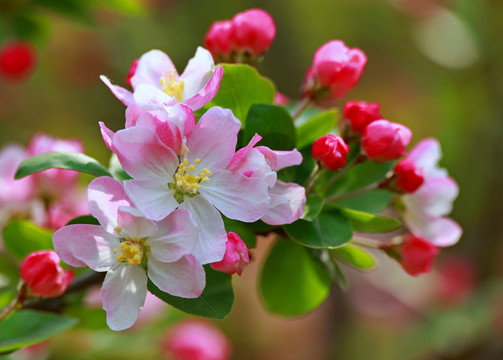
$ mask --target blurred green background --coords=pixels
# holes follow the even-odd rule
[[[31,38],[38,50],[38,64],[32,76],[23,83],[0,82],[0,144],[19,142],[25,144],[35,132],[42,131],[59,137],[81,137],[89,154],[106,164],[110,155],[101,138],[97,121],[104,121],[111,129],[118,130],[124,126],[124,107],[97,77],[103,73],[122,86],[130,63],[148,50],[158,48],[169,54],[180,71],[195,52],[212,22],[229,18],[243,9],[259,7],[269,12],[277,24],[277,37],[258,70],[274,81],[279,91],[295,99],[315,50],[330,39],[342,39],[349,47],[359,47],[367,54],[368,63],[360,82],[345,98],[379,102],[385,119],[405,124],[414,131],[413,143],[424,137],[438,137],[443,147],[443,164],[459,184],[461,190],[451,216],[463,226],[464,234],[459,244],[442,252],[438,262],[445,256],[463,256],[467,268],[473,265],[476,287],[471,290],[471,297],[453,305],[439,305],[434,295],[435,277],[394,279],[399,267],[387,268],[389,260],[381,260],[382,270],[375,274],[357,274],[350,292],[346,294],[336,291],[322,308],[305,319],[279,320],[267,316],[257,303],[253,268],[236,281],[237,295],[235,310],[221,325],[234,344],[235,359],[502,359],[503,328],[496,318],[503,313],[503,298],[499,279],[503,274],[503,227],[502,223],[503,183],[503,2],[495,0],[284,0],[264,1],[226,0],[155,0],[145,1],[123,0],[89,1],[80,13],[71,7],[48,9],[36,6],[29,11],[17,0],[0,0],[0,44],[20,35]],[[81,358],[115,358],[111,355],[85,355]],[[121,358],[132,356],[126,345]],[[374,285],[388,282],[394,284],[377,289]],[[52,358],[67,358],[68,352],[61,355],[53,354]],[[141,343],[148,349],[151,336]],[[85,2],[73,0],[68,4],[80,4]],[[417,303],[422,295],[429,300]]]

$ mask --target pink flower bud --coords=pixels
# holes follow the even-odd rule
[[[276,35],[276,28],[273,20],[269,13],[261,9],[250,9],[237,14],[232,18],[231,41],[234,49],[240,52],[248,52],[253,55],[259,55],[265,52],[270,46]]]
[[[129,70],[125,81],[128,86],[132,87],[131,80],[132,77],[134,76],[138,65],[139,59],[135,59],[131,64],[130,68]]]
[[[53,250],[45,250],[31,253],[22,262],[20,270],[22,280],[28,285],[31,292],[36,295],[42,297],[55,297],[64,293],[74,276],[71,270],[65,272],[63,268],[59,265],[60,261],[59,256]]]
[[[416,191],[424,182],[424,178],[422,170],[416,167],[413,160],[409,158],[405,158],[398,162],[393,170],[396,177],[394,185],[397,189],[405,193],[412,193]]]
[[[204,45],[206,49],[210,51],[214,58],[221,59],[219,58],[224,58],[230,54],[233,50],[231,42],[231,38],[232,20],[225,20],[223,21],[217,21],[213,23],[207,32],[204,39]]]
[[[367,61],[366,55],[359,48],[348,48],[341,40],[333,40],[324,44],[315,52],[312,67],[308,71],[304,88],[305,95],[313,97],[317,100],[332,100],[338,98],[344,97],[346,92],[354,87],[358,82],[361,76]]]
[[[35,51],[31,44],[23,42],[16,42],[4,46],[0,51],[0,73],[6,80],[13,81],[21,81],[28,77],[34,67],[36,59]]]
[[[349,147],[340,136],[332,135],[326,135],[319,138],[313,143],[312,150],[312,155],[314,159],[330,170],[334,171],[339,169],[345,165],[349,149]]]
[[[287,96],[279,92],[276,92],[275,95],[274,100],[274,104],[282,106],[286,106],[289,104],[290,100]]]
[[[405,237],[403,245],[399,247],[400,262],[405,271],[412,276],[416,276],[423,273],[427,273],[431,271],[433,261],[439,252],[438,248],[427,241],[411,234],[410,234]]]
[[[197,320],[186,320],[178,323],[171,328],[165,335],[165,340],[162,345],[164,350],[167,354],[167,358],[175,360],[226,360],[230,358],[231,352],[231,345],[229,341],[221,331],[217,327],[210,323]]]
[[[353,132],[361,134],[364,130],[367,125],[376,120],[382,119],[382,115],[380,113],[380,104],[361,101],[347,101],[344,107],[343,114],[345,120],[350,123]]]
[[[228,239],[226,243],[226,251],[222,260],[218,262],[210,263],[210,265],[214,270],[224,272],[230,274],[236,273],[239,275],[241,275],[244,268],[249,262],[249,258],[248,249],[245,244],[239,236],[239,235],[233,232],[229,232],[227,235]]]
[[[365,129],[363,133],[362,146],[364,153],[372,160],[378,162],[384,162],[394,160],[399,158],[407,153],[406,147],[409,143],[413,133],[406,127],[400,124],[391,122],[386,120],[377,120],[370,123]]]

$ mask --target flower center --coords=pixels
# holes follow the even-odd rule
[[[117,256],[117,261],[120,263],[127,263],[131,265],[140,265],[142,260],[143,254],[143,244],[139,241],[125,240],[120,243],[120,248],[121,254]],[[114,254],[117,254],[118,249],[114,249]]]
[[[162,90],[168,95],[176,98],[180,102],[183,94],[184,88],[184,83],[182,80],[176,81],[176,77],[177,75],[175,69],[170,71],[166,71],[165,76],[160,78],[160,83]]]
[[[174,176],[174,183],[167,184],[170,189],[175,189],[175,198],[179,203],[183,202],[183,195],[193,196],[198,194],[198,190],[201,186],[201,184],[210,180],[208,175],[213,175],[209,169],[205,168],[198,174],[194,173],[195,169],[195,165],[198,165],[200,163],[200,159],[194,160],[194,164],[189,165],[188,159],[184,159],[180,164]]]

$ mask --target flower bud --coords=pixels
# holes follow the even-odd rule
[[[361,101],[347,101],[344,107],[343,114],[344,119],[349,123],[353,132],[360,134],[362,133],[367,125],[376,120],[382,119],[382,115],[380,113],[380,104]]]
[[[345,165],[349,149],[349,147],[340,136],[332,135],[326,135],[319,138],[313,143],[312,150],[312,155],[314,159],[330,170],[334,171],[339,169]]]
[[[304,96],[308,96],[316,100],[331,100],[344,97],[346,92],[354,87],[358,82],[361,76],[367,61],[366,55],[359,48],[348,48],[341,40],[333,40],[324,44],[315,52],[313,60],[312,67],[307,71],[304,89]]]
[[[279,92],[276,92],[274,98],[274,103],[275,105],[286,106],[290,103],[290,99],[285,95]]]
[[[128,86],[132,87],[131,80],[135,73],[138,65],[139,59],[135,59],[131,64],[130,68],[129,70],[125,81]]]
[[[222,260],[218,262],[210,263],[210,265],[214,270],[224,272],[230,274],[236,273],[239,275],[241,275],[244,268],[249,262],[249,258],[248,249],[245,244],[239,236],[239,235],[233,232],[229,232],[227,235],[228,239],[226,243],[226,251]]]
[[[422,170],[416,167],[413,160],[409,158],[405,158],[398,162],[393,170],[396,177],[394,185],[397,189],[405,193],[412,193],[416,191],[424,182],[424,178]]]
[[[377,162],[384,162],[398,159],[399,158],[407,153],[406,147],[409,143],[413,133],[406,127],[400,124],[387,121],[382,119],[371,122],[364,130],[362,140],[362,145],[363,151],[368,157],[370,159]]]
[[[29,287],[31,293],[41,297],[55,297],[64,293],[74,276],[71,270],[65,272],[63,268],[59,265],[60,259],[56,252],[49,250],[32,252],[22,262],[20,270],[22,279]]]
[[[213,23],[207,32],[204,39],[204,47],[209,50],[212,55],[215,59],[225,59],[229,56],[233,49],[231,42],[231,38],[232,20],[225,20],[223,21],[217,21]]]
[[[423,273],[427,273],[431,271],[433,261],[439,252],[438,248],[427,241],[411,234],[409,234],[404,239],[404,243],[399,247],[400,263],[407,273],[412,276],[416,276]]]
[[[13,81],[20,81],[25,79],[30,74],[34,67],[36,56],[34,48],[29,43],[21,42],[16,42],[4,46],[0,51],[0,73],[6,80]]]
[[[241,52],[247,52],[255,56],[262,54],[269,48],[276,35],[276,28],[273,20],[269,13],[261,9],[250,9],[237,14],[232,18],[231,41],[234,50]]]

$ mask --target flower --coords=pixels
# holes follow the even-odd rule
[[[51,250],[35,251],[28,255],[22,262],[20,270],[22,280],[27,284],[31,293],[41,297],[55,297],[64,293],[69,285],[72,281],[74,276],[73,272],[70,270],[66,272],[59,264],[61,260],[57,254]]]
[[[343,111],[343,116],[346,122],[350,124],[352,131],[359,134],[363,133],[366,126],[372,122],[383,118],[380,112],[380,103],[373,103],[362,101],[348,101],[345,105]]]
[[[412,193],[416,191],[424,182],[424,178],[422,170],[417,168],[411,158],[404,158],[398,162],[395,166],[393,170],[395,176],[394,187],[400,191],[407,193]]]
[[[233,115],[230,110],[214,107],[206,112],[192,130],[188,133],[185,148],[179,159],[174,151],[163,143],[159,137],[153,130],[140,126],[136,126],[110,134],[113,147],[124,169],[133,179],[124,182],[125,191],[134,204],[150,219],[160,220],[178,208],[189,210],[195,222],[200,228],[200,238],[192,254],[203,264],[222,260],[225,252],[227,237],[223,222],[219,211],[229,218],[247,222],[254,222],[263,216],[270,202],[265,181],[261,179],[251,178],[225,168],[233,157],[241,124]]]
[[[0,51],[0,73],[7,81],[21,81],[27,78],[33,69],[36,61],[36,54],[32,45],[25,42],[14,42],[4,46]]]
[[[239,236],[239,235],[234,232],[229,232],[227,235],[226,251],[222,260],[218,262],[210,263],[210,266],[215,270],[231,274],[237,273],[240,277],[244,268],[249,262],[249,258],[248,249],[246,245]]]
[[[325,135],[314,141],[312,148],[312,155],[314,159],[330,170],[333,171],[340,169],[345,165],[347,156],[349,151],[349,147],[340,136],[332,135]]]
[[[247,52],[255,56],[264,53],[270,46],[276,35],[276,28],[273,20],[270,14],[261,9],[249,9],[237,14],[231,19],[232,25],[230,32],[230,39],[234,49],[239,52]]]
[[[216,59],[225,59],[229,56],[233,49],[230,39],[230,35],[232,30],[232,20],[225,20],[223,21],[217,21],[212,24],[205,35],[204,40],[204,46],[211,52],[212,56]]]
[[[174,211],[161,221],[155,222],[144,217],[142,213],[135,208],[119,182],[112,178],[100,177],[91,182],[88,189],[89,208],[93,216],[98,219],[101,225],[71,225],[63,227],[53,235],[54,246],[63,261],[73,266],[88,266],[95,271],[107,272],[101,292],[103,300],[103,307],[107,313],[107,322],[112,330],[123,330],[133,325],[144,303],[147,292],[147,276],[161,290],[175,296],[193,298],[200,296],[205,286],[205,273],[203,267],[192,255],[194,245],[198,239],[198,229],[192,222],[190,213],[185,210]],[[142,267],[145,255],[147,271]]]
[[[155,102],[160,104],[165,103],[181,102],[189,106],[194,110],[199,109],[214,98],[218,91],[223,74],[222,66],[215,67],[211,53],[199,46],[195,55],[188,63],[183,73],[179,76],[170,58],[160,50],[151,50],[140,57],[135,71],[130,81],[134,91],[134,95],[130,91],[111,83],[109,79],[104,76],[99,77],[109,87],[113,94],[127,106],[140,102],[137,98],[148,96]]]
[[[131,79],[134,75],[138,66],[139,59],[135,59],[131,64],[130,68],[129,70],[125,81],[128,86],[132,87],[131,80]]]
[[[444,216],[451,212],[453,202],[457,196],[459,191],[457,183],[448,175],[446,170],[438,167],[438,162],[441,157],[440,145],[436,139],[430,138],[419,141],[406,157],[411,159],[416,167],[423,172],[424,182],[415,192],[401,196],[401,201],[404,207],[403,218],[406,224],[412,233],[425,239],[440,247],[451,246],[458,241],[462,233],[461,227],[453,220]]]
[[[427,273],[431,271],[433,261],[439,252],[438,248],[422,238],[409,234],[404,239],[403,245],[399,246],[400,262],[405,271],[412,276],[416,276],[423,273]]]
[[[354,87],[358,82],[362,74],[367,61],[365,54],[359,48],[348,48],[343,41],[337,40],[333,40],[324,44],[315,52],[312,65],[307,71],[304,86],[304,95],[315,100],[331,100],[344,97],[346,92]]]
[[[400,124],[381,119],[372,122],[364,129],[362,140],[362,150],[370,160],[378,162],[384,162],[398,159],[399,158],[407,153],[406,147],[409,143],[413,133],[406,127]]]

